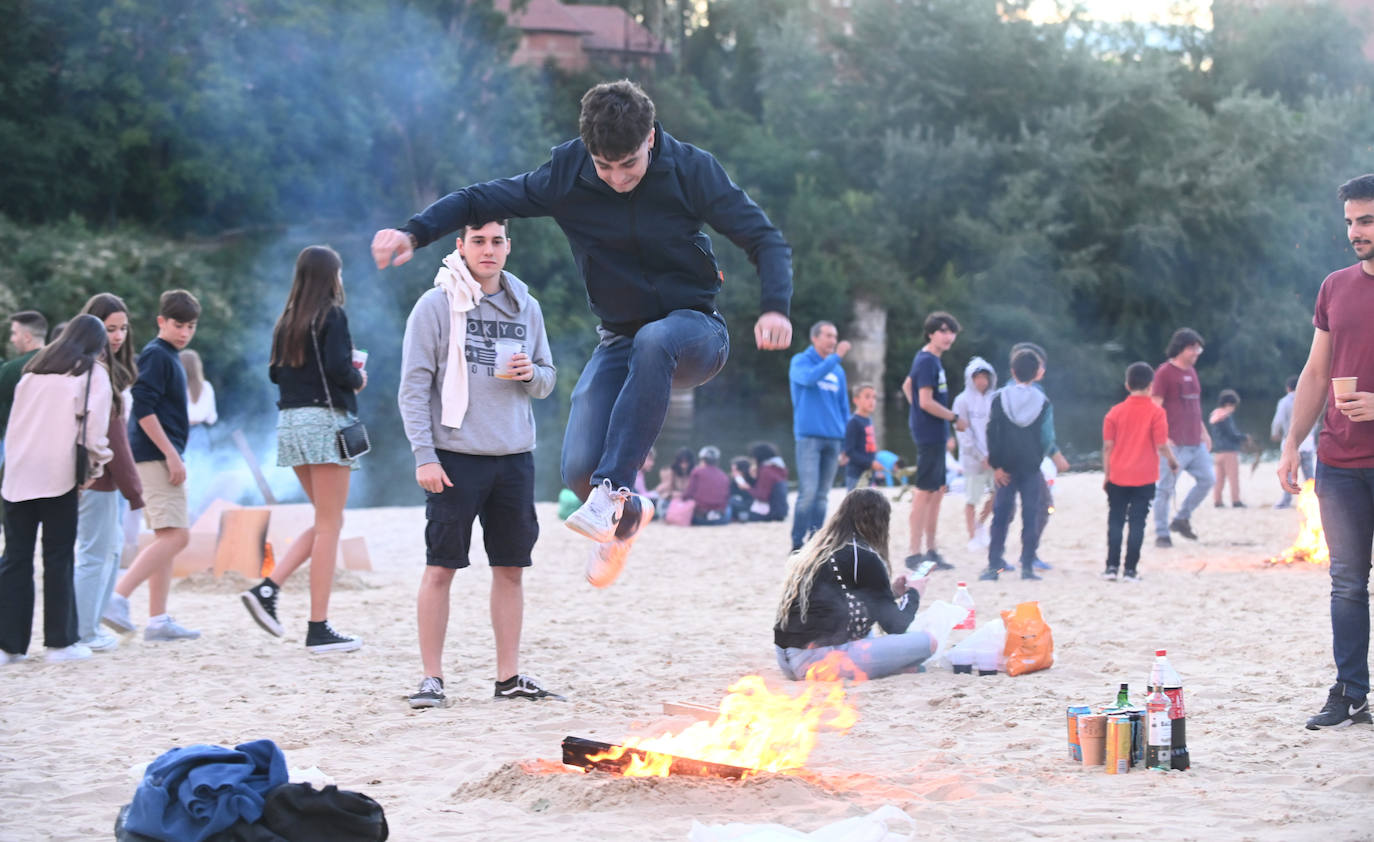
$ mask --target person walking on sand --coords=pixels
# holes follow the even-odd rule
[[[724,366],[729,350],[727,327],[714,302],[724,280],[702,227],[708,224],[746,252],[757,269],[761,284],[760,315],[754,325],[754,340],[760,350],[783,350],[792,343],[792,327],[788,314],[792,290],[791,250],[778,229],[709,153],[671,137],[656,121],[653,101],[635,83],[624,80],[596,85],[582,97],[578,138],[554,148],[549,162],[529,173],[466,187],[438,200],[398,229],[378,230],[371,245],[378,268],[410,261],[414,250],[468,224],[503,218],[552,217],[563,230],[585,283],[590,309],[600,320],[600,340],[574,387],[561,459],[563,480],[584,502],[564,523],[596,543],[588,562],[588,579],[605,587],[621,567],[639,530],[653,518],[652,504],[630,490],[635,472],[662,429],[672,387],[692,388],[711,380]]]
[[[1172,547],[1171,531],[1191,540],[1198,538],[1191,524],[1191,515],[1206,498],[1215,481],[1210,436],[1202,420],[1200,384],[1195,365],[1204,348],[1202,336],[1192,329],[1185,327],[1174,331],[1166,349],[1166,361],[1156,368],[1151,398],[1165,410],[1169,431],[1169,445],[1180,467],[1180,472],[1169,471],[1162,459],[1154,503],[1156,547]],[[1173,505],[1178,474],[1187,471],[1196,483],[1174,513]]]
[[[1314,333],[1309,355],[1296,386],[1291,427],[1285,439],[1278,468],[1279,484],[1290,494],[1298,493],[1299,446],[1322,414],[1324,423],[1317,445],[1316,490],[1330,558],[1332,648],[1337,678],[1321,711],[1307,720],[1306,728],[1313,730],[1372,724],[1368,703],[1370,617],[1368,587],[1374,541],[1374,331],[1369,330],[1374,321],[1374,174],[1365,174],[1342,184],[1337,195],[1343,204],[1347,236],[1359,262],[1326,276],[1318,293],[1314,310]],[[1331,378],[1350,378],[1337,384]]]
[[[292,468],[313,508],[314,522],[295,539],[269,576],[239,596],[252,618],[267,632],[280,638],[285,631],[276,614],[280,587],[305,561],[310,560],[310,611],[304,646],[312,654],[352,651],[363,645],[360,637],[335,631],[327,617],[351,475],[360,465],[339,450],[338,431],[358,422],[356,396],[367,384],[366,370],[352,365],[353,346],[344,307],[341,258],[332,248],[315,244],[300,251],[295,266],[292,287],[273,331],[269,379],[278,386],[278,466]]]
[[[532,400],[546,398],[555,388],[556,376],[539,303],[520,279],[503,269],[512,245],[504,219],[469,224],[436,276],[435,286],[419,298],[406,322],[398,402],[405,431],[415,457],[417,483],[426,493],[426,562],[417,599],[417,623],[423,674],[418,690],[407,698],[412,709],[445,705],[443,658],[452,583],[458,570],[469,567],[473,520],[480,520],[487,560],[492,572],[490,611],[496,650],[495,699],[561,699],[536,678],[519,672],[519,647],[523,617],[523,571],[532,564],[531,552],[540,532],[534,506],[534,450],[536,439]],[[508,359],[498,359],[498,340],[520,340]]]
[[[1293,407],[1298,379],[1296,375],[1288,378],[1285,382],[1286,393],[1277,403],[1274,416],[1271,422],[1271,440],[1280,444],[1285,440],[1292,425]],[[1304,437],[1298,448],[1299,463],[1304,481],[1313,479],[1316,450],[1315,424],[1314,430]],[[1293,496],[1284,489],[1281,499],[1273,508],[1284,509],[1291,507]]]

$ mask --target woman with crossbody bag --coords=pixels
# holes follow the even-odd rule
[[[277,637],[284,633],[276,612],[279,587],[305,560],[310,559],[310,618],[305,641],[306,650],[313,653],[351,651],[362,647],[362,638],[337,632],[328,622],[328,609],[351,473],[359,467],[357,457],[366,450],[366,434],[358,420],[356,395],[367,383],[366,372],[352,364],[353,348],[345,312],[340,256],[327,246],[308,246],[297,258],[293,283],[284,309],[274,328],[269,377],[279,387],[278,465],[293,469],[314,509],[314,523],[294,540],[268,577],[239,596],[252,617],[264,630]]]
[[[5,501],[5,551],[0,563],[0,665],[24,660],[30,643],[34,608],[34,555],[38,529],[42,526],[44,569],[44,639],[48,661],[72,661],[91,657],[91,649],[79,643],[73,576],[79,489],[98,477],[111,456],[107,433],[112,397],[110,376],[100,359],[108,347],[105,324],[93,315],[80,315],[70,321],[57,340],[41,349],[27,364],[17,388],[5,436],[7,459],[0,495]]]

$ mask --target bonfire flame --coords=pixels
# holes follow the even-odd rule
[[[1304,483],[1297,499],[1297,506],[1301,521],[1298,536],[1293,545],[1277,557],[1270,559],[1270,563],[1291,563],[1301,561],[1317,564],[1329,564],[1329,552],[1322,527],[1319,504],[1315,491],[1314,480],[1308,479]]]
[[[631,747],[647,753],[641,758],[633,754],[622,774],[629,777],[667,777],[674,756],[740,767],[753,773],[785,771],[803,766],[815,744],[820,729],[827,728],[843,733],[857,723],[857,713],[846,701],[843,684],[826,678],[855,670],[851,662],[843,666],[832,663],[832,655],[849,660],[839,653],[833,653],[807,672],[804,691],[797,697],[769,691],[760,675],[745,676],[732,685],[720,705],[720,714],[713,722],[698,722],[677,734],[669,733],[649,738],[632,737],[603,754],[592,756],[589,760],[619,760]]]

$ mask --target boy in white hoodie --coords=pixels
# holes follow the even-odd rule
[[[965,389],[955,398],[951,409],[958,417],[968,419],[967,430],[956,432],[960,460],[965,480],[965,512],[969,541],[968,549],[975,552],[988,546],[989,540],[986,523],[992,512],[993,471],[988,463],[987,428],[997,377],[994,368],[982,357],[976,356],[967,365],[964,373]],[[981,513],[976,510],[981,502],[983,506]]]

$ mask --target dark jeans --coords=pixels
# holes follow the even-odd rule
[[[1120,568],[1123,528],[1129,523],[1125,557],[1125,574],[1132,574],[1136,572],[1144,537],[1147,516],[1156,491],[1154,483],[1142,486],[1122,486],[1109,483],[1106,488],[1109,505],[1108,528],[1108,551],[1106,566],[1107,571],[1117,572]]]
[[[1337,669],[1337,683],[1344,695],[1353,699],[1364,699],[1369,691],[1368,656],[1370,625],[1368,584],[1371,566],[1371,552],[1374,547],[1374,469],[1350,469],[1333,467],[1319,461],[1316,467],[1316,488],[1330,559],[1331,593],[1330,604],[1334,658]]]
[[[34,584],[34,552],[38,530],[41,523],[44,566],[44,646],[62,649],[78,641],[77,616],[73,578],[77,517],[77,492],[75,488],[59,497],[4,503],[6,551],[0,562],[0,649],[12,654],[27,653],[31,637],[35,595]]]
[[[1045,486],[1043,477],[1038,468],[1025,473],[1010,475],[1010,482],[1004,486],[998,486],[995,492],[989,550],[989,569],[1000,569],[1002,565],[1006,539],[1011,521],[1014,516],[1016,495],[1020,495],[1022,504],[1021,561],[1022,570],[1032,569],[1036,556],[1041,525],[1041,497]]]
[[[672,387],[689,388],[706,383],[720,371],[728,357],[729,343],[725,320],[717,313],[708,314],[693,310],[676,310],[659,320],[647,323],[632,337],[606,333],[584,368],[573,391],[561,458],[561,471],[564,484],[585,501],[592,487],[609,478],[615,487],[632,487],[635,475],[662,429]]]

